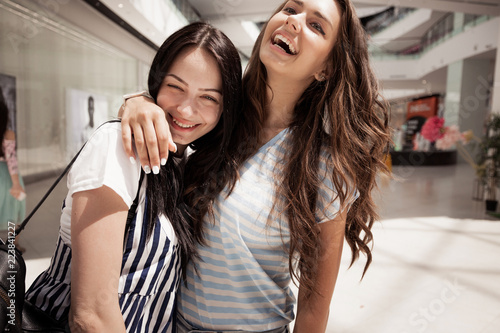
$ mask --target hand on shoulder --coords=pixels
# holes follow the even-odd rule
[[[147,166],[151,169],[155,166],[159,166],[164,164],[168,158],[169,150],[175,152],[177,149],[175,144],[172,140],[168,123],[165,117],[165,112],[149,98],[142,96],[127,99],[123,105],[120,113],[122,116],[122,139],[125,151],[130,158],[135,156],[133,145],[134,143],[142,166]]]

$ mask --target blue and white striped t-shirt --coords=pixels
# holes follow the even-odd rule
[[[284,154],[290,147],[289,139],[290,131],[284,130],[266,144],[241,167],[239,180],[230,196],[226,198],[226,192],[221,193],[214,205],[214,221],[205,219],[207,245],[198,247],[201,259],[196,262],[200,275],[195,274],[192,263],[188,266],[187,287],[181,284],[178,311],[194,327],[210,330],[235,330],[262,331],[274,329],[289,324],[294,318],[293,309],[295,298],[289,286],[291,280],[288,261],[289,231],[286,215],[272,210],[276,185],[275,171],[279,173],[282,168]],[[319,172],[320,177],[323,181],[319,189],[316,217],[318,222],[330,221],[339,212],[339,204],[333,185],[325,175],[332,170],[327,170],[327,152],[322,150]]]
[[[145,208],[147,204],[145,180],[139,194],[137,212],[130,225],[127,236],[124,240],[123,256],[117,295],[127,332],[174,332],[174,321],[175,297],[180,277],[180,260],[177,237],[169,220],[163,215],[156,218],[156,223],[151,236],[147,239],[146,213]],[[68,191],[61,217],[61,225],[56,249],[48,269],[35,280],[25,296],[31,303],[58,320],[67,318],[70,309],[71,289],[71,221],[72,193],[98,188],[104,185],[108,186],[121,196],[125,203],[130,207],[138,191],[140,174],[140,164],[138,160],[135,166],[130,163],[121,143],[121,129],[119,123],[110,123],[102,126],[93,134],[68,175]]]

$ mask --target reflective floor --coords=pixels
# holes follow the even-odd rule
[[[394,173],[400,179],[388,181],[382,179],[380,193],[377,197],[381,218],[374,228],[373,262],[364,279],[360,282],[363,260],[358,262],[348,270],[350,257],[349,248],[345,247],[342,265],[331,307],[327,333],[411,333],[415,332],[446,333],[500,333],[500,221],[485,214],[484,202],[472,200],[474,171],[465,163],[455,166],[431,167],[394,167]],[[25,254],[28,264],[28,285],[47,265],[55,245],[58,229],[60,206],[65,194],[65,179],[35,216],[21,238],[21,243],[27,250]],[[50,185],[53,179],[27,185],[28,209],[32,208]]]

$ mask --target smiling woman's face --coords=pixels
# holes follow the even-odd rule
[[[213,57],[203,49],[191,47],[185,50],[179,54],[168,71],[158,92],[157,103],[165,112],[170,128],[173,139],[181,151],[189,144],[211,131],[217,124],[222,113],[223,98],[222,93],[222,81],[220,71],[217,63]]]
[[[325,70],[327,58],[335,43],[339,27],[340,13],[335,0],[291,0],[286,3],[281,11],[277,13],[269,20],[261,43],[260,58],[269,73],[288,76],[292,80],[314,80],[316,74]]]

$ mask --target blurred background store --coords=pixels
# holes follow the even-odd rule
[[[500,122],[494,122],[492,116],[500,112],[500,0],[352,0],[369,36],[371,59],[385,96],[391,105],[391,125],[394,130],[394,146],[390,154],[396,180],[381,179],[379,200],[382,222],[375,226],[374,264],[361,284],[358,265],[347,271],[349,257],[345,258],[331,308],[329,332],[371,332],[375,333],[446,332],[488,333],[500,331],[500,295],[497,288],[500,277],[500,226],[496,207],[486,212],[485,201],[498,198],[497,174],[500,170],[500,155],[487,166],[495,173],[477,173],[500,144]],[[146,88],[147,71],[157,48],[169,34],[191,21],[206,20],[223,30],[236,43],[245,66],[261,26],[282,0],[0,0],[0,84],[11,113],[10,129],[16,130],[20,171],[26,183],[28,213],[95,127],[116,115],[124,94]],[[22,235],[28,261],[28,284],[46,266],[55,246],[61,204],[65,194],[64,179]],[[478,150],[486,144],[490,155],[478,157]],[[489,139],[485,139],[487,124]]]

